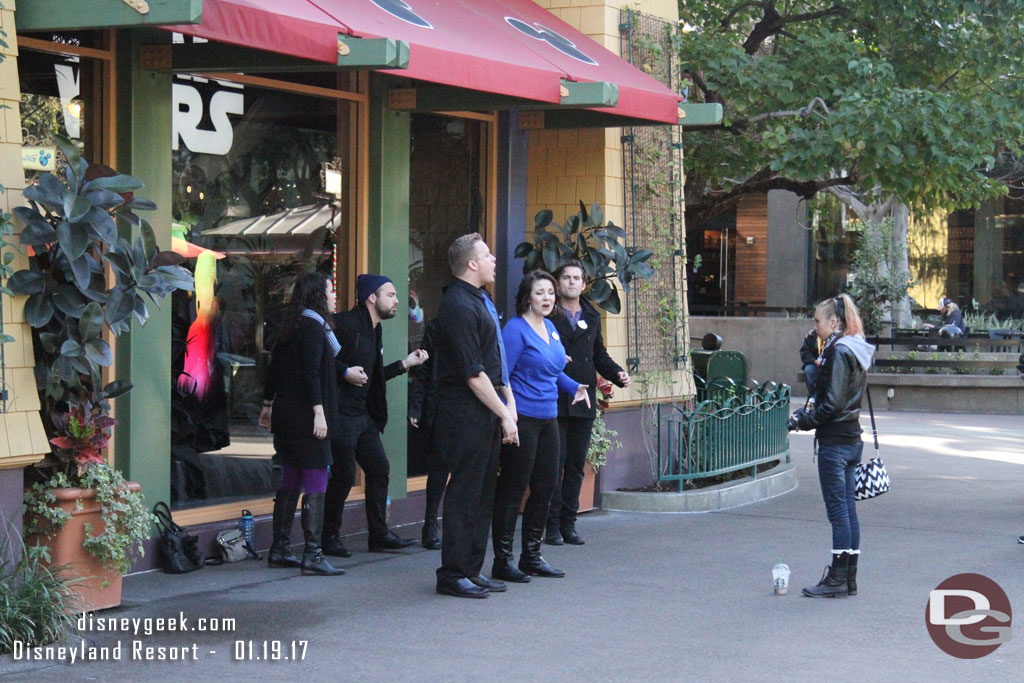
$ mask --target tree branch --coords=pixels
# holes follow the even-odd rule
[[[746,120],[747,125],[766,119],[780,118],[797,116],[806,117],[813,113],[816,106],[824,110],[825,114],[830,114],[830,111],[825,101],[820,97],[814,97],[806,107],[796,110],[788,110],[758,114]],[[820,114],[821,118],[826,118]]]
[[[757,53],[768,38],[780,34],[786,26],[790,24],[816,20],[825,17],[844,13],[846,9],[836,4],[829,9],[793,15],[783,16],[779,14],[773,5],[763,5],[765,10],[762,19],[756,24],[743,44],[743,48],[748,55],[753,55]]]

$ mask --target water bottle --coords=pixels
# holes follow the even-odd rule
[[[254,519],[252,514],[249,510],[245,509],[242,513],[238,528],[242,532],[250,554],[253,552],[254,544]]]

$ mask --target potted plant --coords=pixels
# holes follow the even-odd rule
[[[70,139],[53,136],[62,156],[63,178],[47,172],[22,193],[30,205],[12,210],[21,224],[20,243],[30,249],[29,267],[14,272],[8,283],[12,294],[26,295],[25,319],[33,331],[37,382],[52,452],[26,473],[26,522],[30,543],[50,546],[51,562],[68,565],[82,577],[96,577],[97,588],[116,588],[116,597],[91,593],[89,581],[77,585],[89,610],[120,604],[120,575],[129,568],[141,541],[150,536],[151,519],[136,485],[129,484],[105,462],[103,452],[111,435],[110,401],[132,389],[127,379],[102,383],[102,370],[113,363],[113,353],[104,333],[116,336],[129,330],[132,317],[143,326],[149,317],[147,300],[154,302],[177,289],[192,289],[192,277],[176,254],[159,251],[152,226],[133,211],[156,208],[152,202],[133,196],[143,183],[103,166],[90,166]],[[81,552],[75,559],[64,554],[65,550]],[[136,233],[132,241],[122,235]],[[100,578],[101,569],[112,573]]]
[[[627,293],[634,279],[650,279],[655,273],[649,262],[653,254],[652,250],[625,246],[621,241],[627,237],[626,231],[611,222],[604,224],[604,212],[598,204],[593,204],[589,212],[580,200],[580,211],[568,218],[563,225],[553,222],[553,211],[545,209],[536,214],[533,241],[520,242],[515,251],[515,258],[524,258],[524,273],[541,268],[553,273],[564,260],[577,260],[582,263],[589,284],[584,295],[595,305],[613,314],[620,313],[621,303],[615,278]]]
[[[603,414],[613,396],[613,386],[610,382],[599,376],[597,382],[597,390],[599,395],[597,412],[592,429],[590,442],[586,456],[587,465],[580,495],[580,510],[586,510],[595,507],[596,476],[603,466],[607,464],[607,454],[612,450],[621,446],[621,442],[617,440],[618,433],[614,430],[608,429],[603,419]]]

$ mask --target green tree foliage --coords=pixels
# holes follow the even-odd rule
[[[759,0],[679,0],[682,30],[674,39],[691,84],[690,101],[722,102],[726,118],[715,130],[685,133],[688,222],[700,222],[730,209],[741,196],[777,189],[790,190],[806,198],[830,190],[873,229],[888,215],[896,214],[893,243],[904,247],[904,263],[884,263],[881,269],[905,270],[905,209],[967,208],[1006,191],[1005,176],[1017,167],[1022,136],[1024,0]]]

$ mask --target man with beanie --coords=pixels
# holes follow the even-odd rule
[[[340,533],[345,503],[355,479],[355,464],[359,464],[365,475],[365,506],[369,535],[368,546],[369,552],[382,552],[404,548],[415,544],[415,539],[402,539],[387,528],[386,515],[390,467],[381,439],[388,418],[385,382],[428,360],[426,351],[413,351],[404,359],[384,366],[381,321],[394,318],[399,306],[397,291],[391,279],[382,275],[362,274],[357,277],[357,303],[350,311],[335,314],[334,323],[341,350],[336,357],[338,380],[340,436],[332,441],[333,463],[326,493],[322,549],[328,555],[347,557],[352,554],[342,542]]]

